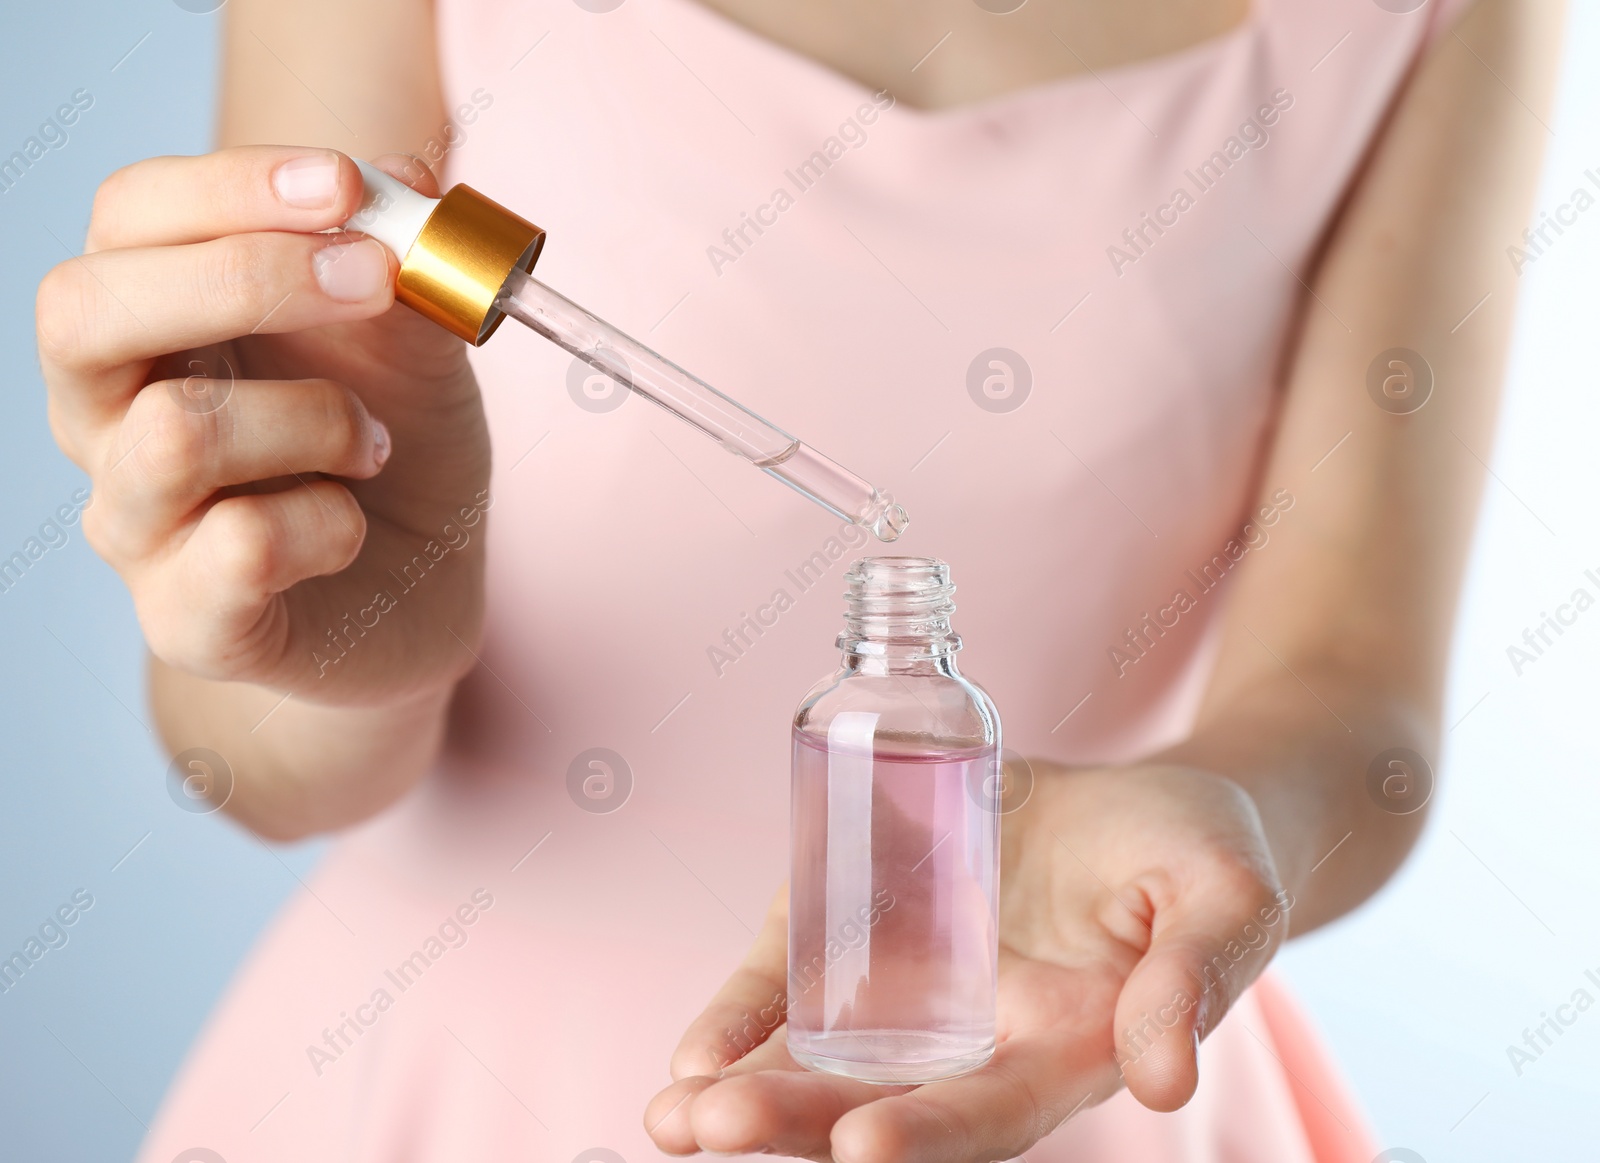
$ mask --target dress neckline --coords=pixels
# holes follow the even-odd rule
[[[897,107],[921,125],[955,124],[1047,104],[1059,96],[1073,95],[1086,88],[1104,89],[1120,102],[1122,98],[1109,82],[1146,74],[1159,74],[1222,56],[1260,30],[1263,8],[1271,0],[1252,0],[1244,17],[1231,28],[1182,48],[1098,70],[1077,72],[979,99],[939,108],[926,108],[896,102]],[[866,101],[880,91],[793,47],[763,35],[698,0],[656,0],[662,6],[676,9],[687,17],[722,29],[725,36],[746,42],[756,52],[768,57],[776,67],[811,78]]]

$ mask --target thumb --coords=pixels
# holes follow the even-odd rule
[[[1174,1111],[1190,1100],[1198,1083],[1198,1043],[1215,1028],[1235,1000],[1263,970],[1287,932],[1289,907],[1292,903],[1287,894],[1252,877],[1223,891],[1214,885],[1191,886],[1172,906],[1155,914],[1150,946],[1127,980],[1119,996],[1114,1027],[1117,1058],[1129,1090],[1142,1104],[1156,1111]]]

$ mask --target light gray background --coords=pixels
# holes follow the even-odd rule
[[[1600,207],[1592,209],[1524,273],[1518,333],[1498,447],[1474,450],[1493,467],[1453,664],[1443,784],[1421,848],[1390,887],[1358,915],[1292,946],[1279,962],[1326,1031],[1389,1147],[1409,1147],[1430,1162],[1574,1158],[1594,1144],[1590,1113],[1600,1101],[1600,1005],[1585,1014],[1519,1078],[1505,1049],[1585,985],[1584,968],[1600,969],[1600,924],[1596,908],[1600,790],[1595,698],[1600,692],[1600,611],[1587,614],[1537,663],[1515,677],[1505,649],[1581,583],[1584,568],[1600,569],[1595,369],[1600,363]],[[74,890],[88,889],[96,903],[0,1003],[0,1157],[34,1161],[129,1158],[184,1051],[256,933],[315,861],[318,845],[268,849],[217,817],[181,813],[165,792],[165,761],[145,723],[140,639],[126,592],[73,531],[68,545],[46,554],[0,604],[0,952],[19,946]],[[0,157],[10,154],[73,89],[88,88],[96,99],[63,148],[48,153],[0,201],[0,350],[6,353],[0,420],[0,557],[10,556],[84,480],[50,442],[32,337],[32,299],[39,277],[80,245],[95,184],[116,166],[151,154],[205,150],[210,132],[217,17],[187,12],[171,0],[82,0],[74,5],[7,4],[0,20]],[[1570,31],[1566,68],[1538,206],[1553,211],[1600,166],[1600,5],[1578,4]]]

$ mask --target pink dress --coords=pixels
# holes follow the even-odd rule
[[[1435,2],[1395,15],[1370,0],[1261,0],[1239,29],[1180,53],[934,113],[902,107],[687,0],[631,0],[600,14],[567,0],[440,0],[445,89],[457,117],[449,171],[549,229],[541,277],[898,496],[914,523],[895,551],[946,558],[957,582],[963,668],[995,696],[1013,749],[1072,762],[1130,760],[1184,734],[1204,679],[1221,597],[1196,582],[1237,531],[1257,487],[1284,355],[1314,251],[1408,73],[1451,15]],[[682,1030],[742,956],[787,865],[788,721],[800,694],[835,665],[844,567],[870,548],[859,535],[637,398],[602,411],[563,352],[509,324],[475,357],[495,433],[489,628],[482,664],[461,688],[448,750],[431,780],[391,811],[346,835],[261,939],[190,1054],[140,1155],[153,1163],[202,1147],[233,1163],[288,1159],[425,1163],[515,1159],[626,1163],[659,1157],[640,1123]],[[1027,1159],[1367,1163],[1377,1148],[1305,1021],[1270,977],[1248,993],[1203,1049],[1199,1094],[1176,1115],[1153,1115],[1124,1095],[1077,1115]],[[1136,628],[1183,587],[1196,599],[1160,636]]]

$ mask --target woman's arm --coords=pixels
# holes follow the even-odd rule
[[[1258,804],[1281,879],[1295,898],[1295,930],[1314,928],[1357,906],[1388,879],[1417,838],[1424,813],[1392,814],[1367,795],[1367,765],[1389,747],[1408,747],[1437,764],[1443,682],[1460,584],[1489,458],[1517,281],[1504,251],[1529,219],[1557,67],[1562,7],[1542,0],[1480,0],[1435,47],[1402,100],[1339,222],[1314,280],[1277,436],[1261,483],[1263,499],[1286,488],[1296,501],[1271,530],[1271,544],[1243,562],[1224,628],[1219,662],[1193,738],[1159,758],[1224,773],[1246,787]],[[1432,397],[1413,414],[1393,414],[1377,406],[1367,391],[1368,368],[1390,348],[1411,348],[1432,368]]]
[[[439,134],[446,120],[438,67],[433,2],[426,0],[233,0],[226,8],[218,146],[289,143],[327,146],[360,158],[391,152],[419,153],[424,142]]]
[[[423,143],[438,136],[444,123],[430,0],[232,0],[225,12],[219,145],[288,144],[331,146],[358,158],[392,152],[420,153]],[[447,670],[433,687],[385,705],[358,707],[318,705],[251,683],[209,681],[150,657],[151,703],[164,740],[174,753],[200,745],[226,756],[237,782],[226,809],[261,834],[285,839],[354,822],[403,793],[430,765],[440,744],[454,676]],[[475,642],[474,632],[464,620],[457,628]]]

